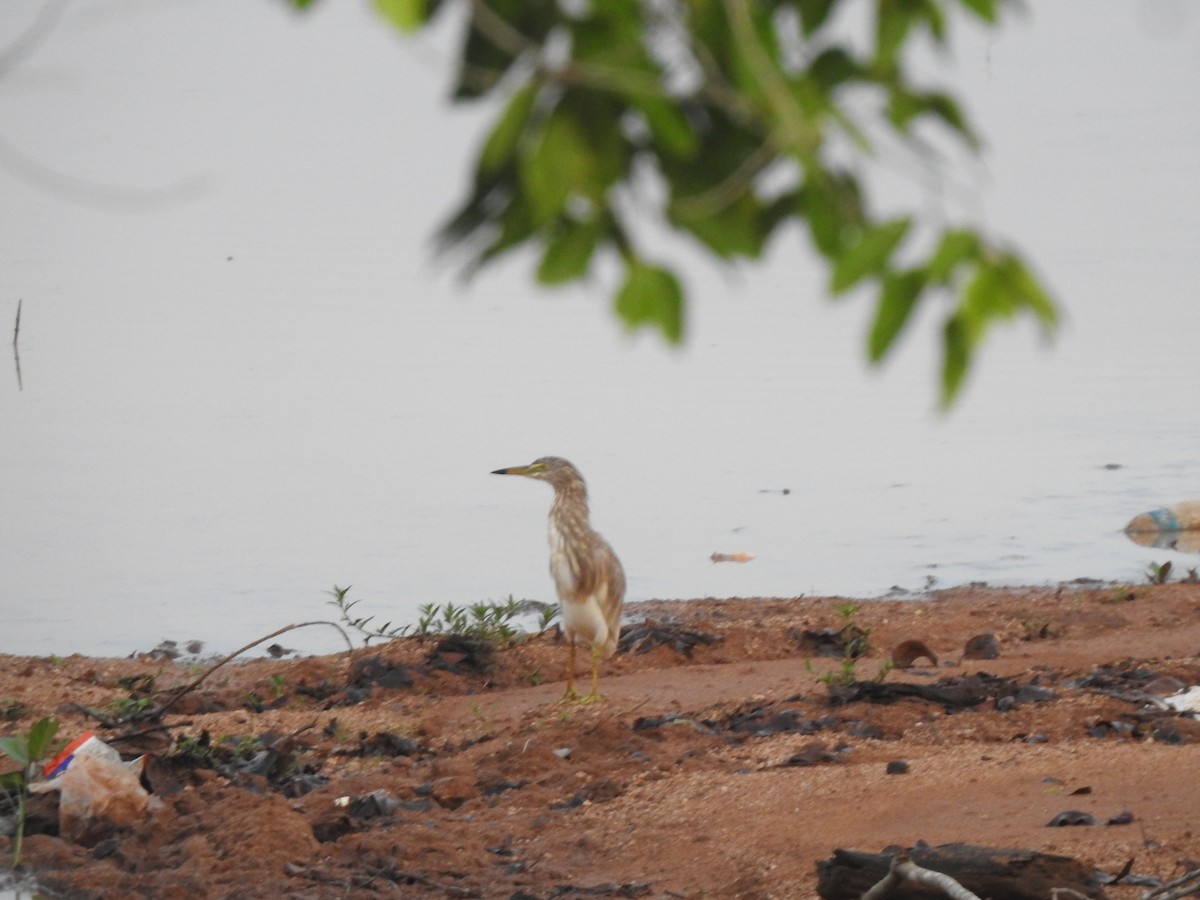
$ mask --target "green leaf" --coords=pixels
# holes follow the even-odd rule
[[[952,404],[960,389],[969,366],[972,344],[960,313],[955,313],[946,320],[943,330],[943,356],[941,402],[942,408],[947,408]]]
[[[996,0],[958,0],[962,5],[974,13],[980,18],[989,23],[995,23],[997,19],[997,11]]]
[[[937,248],[926,265],[925,272],[930,282],[944,286],[949,285],[958,267],[964,263],[979,261],[982,244],[976,232],[966,229],[952,229],[945,231]]]
[[[963,289],[959,312],[972,344],[976,342],[993,318],[1011,318],[1017,310],[1017,297],[1007,286],[1004,270],[986,258],[977,268],[975,273]]]
[[[386,20],[396,27],[406,32],[414,32],[424,25],[428,17],[428,12],[426,0],[373,0],[373,4],[377,12]]]
[[[547,226],[570,208],[575,213],[573,201],[583,200],[595,208],[607,206],[604,195],[611,184],[627,176],[630,157],[629,146],[617,125],[612,98],[588,89],[574,89],[564,93],[553,111],[544,121],[528,152],[522,151],[519,162],[522,191],[527,200],[536,226]]]
[[[489,134],[479,155],[477,170],[479,175],[490,175],[506,165],[513,157],[525,128],[537,97],[540,84],[532,81],[513,95]]]
[[[917,3],[912,0],[876,0],[876,59],[887,67],[893,63],[909,31],[917,16]]]
[[[943,42],[946,34],[944,14],[938,0],[876,0],[876,62],[885,71],[893,71],[907,42],[914,24],[924,23],[937,43]]]
[[[536,230],[531,211],[523,196],[518,195],[512,197],[498,216],[499,229],[492,241],[479,255],[476,266],[480,267],[519,245],[531,237]]]
[[[845,48],[835,46],[824,50],[813,61],[809,68],[809,72],[826,93],[846,82],[858,78],[863,74],[861,68]]]
[[[722,258],[729,259],[739,255],[754,259],[761,254],[764,236],[762,206],[753,194],[744,193],[736,199],[718,210],[707,212],[697,212],[688,204],[674,204],[668,209],[669,220],[678,227],[684,228],[703,243],[713,252]]]
[[[598,220],[592,219],[582,223],[565,217],[546,241],[544,253],[537,272],[538,281],[547,285],[560,284],[581,278],[585,275],[603,230]]]
[[[798,7],[801,23],[802,32],[806,37],[810,36],[823,25],[834,5],[835,0],[799,0]]]
[[[638,2],[634,0],[604,0],[604,3],[589,3],[585,13],[570,20],[569,25],[573,58],[594,63],[601,63],[610,69],[627,68],[652,68],[641,37],[644,24]]]
[[[925,274],[918,270],[911,270],[886,276],[880,292],[879,302],[868,339],[868,358],[873,362],[881,361],[909,320],[921,293],[926,285]]]
[[[762,208],[758,216],[758,228],[764,244],[780,225],[800,217],[803,209],[801,195],[801,191],[797,189],[783,193],[773,199]]]
[[[845,173],[823,171],[816,177],[807,178],[801,190],[801,206],[815,245],[826,258],[835,259],[843,253],[848,236],[857,232],[863,225],[865,220],[859,184],[853,176]]]
[[[482,15],[474,9],[466,31],[466,38],[459,60],[459,70],[453,98],[457,100],[471,100],[485,95],[497,85],[519,57],[537,49],[563,18],[556,0],[487,0],[488,11]],[[520,37],[515,41],[497,40],[497,33],[512,34]]]
[[[48,718],[42,718],[31,727],[28,737],[29,752],[31,761],[39,760],[47,756],[55,736],[59,728],[59,721]]]
[[[969,125],[957,102],[948,94],[937,92],[932,92],[924,95],[926,112],[936,117],[965,140],[972,149],[978,149],[980,145],[978,138]]]
[[[616,297],[616,312],[632,329],[647,326],[657,327],[671,343],[679,343],[683,334],[683,293],[680,285],[673,273],[664,268],[633,260],[629,265],[626,279]]]
[[[1014,295],[1016,304],[1032,312],[1039,320],[1048,332],[1053,330],[1058,321],[1058,310],[1053,300],[1019,257],[1012,253],[1003,253],[996,264],[1003,274],[1007,289]]]
[[[637,107],[641,112],[655,142],[665,154],[682,159],[689,159],[695,156],[699,146],[699,140],[693,129],[691,124],[678,103],[668,98],[638,97],[635,102]]]
[[[974,150],[979,149],[979,140],[972,130],[956,101],[950,95],[940,92],[914,92],[898,86],[890,94],[888,102],[888,118],[899,131],[907,133],[914,120],[921,116],[932,116],[953,131]]]
[[[22,766],[28,765],[31,760],[27,741],[24,737],[10,736],[0,737],[0,752],[9,757]]]
[[[885,267],[897,245],[904,239],[912,221],[907,218],[900,218],[866,229],[855,244],[835,258],[830,288],[835,295],[843,293],[867,276],[880,273]]]
[[[771,105],[767,97],[770,82],[786,80],[771,4],[755,2],[740,3],[714,3],[710,5],[724,9],[723,21],[717,26],[724,34],[723,43],[727,51],[722,56],[721,70],[730,84],[751,104],[766,109]]]
[[[521,182],[536,224],[547,223],[558,217],[564,209],[574,187],[591,181],[596,163],[585,137],[574,117],[564,113],[560,106],[547,120],[532,150],[521,162]]]

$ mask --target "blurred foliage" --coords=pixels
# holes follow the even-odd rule
[[[650,258],[634,232],[634,219],[651,215],[696,240],[721,263],[760,259],[770,240],[787,224],[800,223],[829,267],[828,291],[834,297],[856,289],[874,294],[876,310],[865,348],[872,363],[883,359],[924,300],[941,302],[941,400],[949,405],[961,387],[973,354],[993,322],[1026,315],[1052,333],[1058,319],[1055,304],[1019,253],[971,227],[873,213],[863,174],[865,164],[899,147],[927,162],[937,158],[936,139],[976,153],[979,139],[953,96],[915,83],[905,49],[920,42],[946,49],[951,15],[964,14],[992,28],[998,24],[1002,0],[637,0],[373,0],[382,18],[406,32],[418,31],[443,9],[461,3],[463,31],[453,88],[454,102],[491,98],[499,111],[479,152],[466,199],[440,230],[442,244],[466,252],[470,273],[518,246],[538,253],[536,278],[547,286],[586,278],[600,254],[610,254],[625,271],[614,297],[616,315],[631,327],[655,327],[672,343],[684,336],[686,292],[671,264]],[[836,21],[869,10],[869,36]],[[315,0],[291,0],[295,8],[311,7]]]

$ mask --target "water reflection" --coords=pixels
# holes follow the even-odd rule
[[[1200,530],[1166,530],[1168,531],[1136,532],[1126,532],[1130,540],[1143,547],[1172,550],[1189,553],[1200,553]]]

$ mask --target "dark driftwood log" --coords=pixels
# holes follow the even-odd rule
[[[947,874],[973,893],[991,900],[1047,900],[1055,888],[1068,888],[1094,900],[1103,900],[1106,896],[1091,867],[1071,858],[1021,849],[993,848],[964,844],[948,844],[935,847],[919,846],[907,851],[913,862],[922,867]],[[818,895],[825,900],[855,900],[888,874],[893,853],[873,854],[837,848],[832,858],[818,862]],[[943,893],[926,885],[904,882],[889,896],[895,900],[932,900],[946,897]]]

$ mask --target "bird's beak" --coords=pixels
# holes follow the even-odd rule
[[[519,466],[514,467],[504,468],[492,471],[491,474],[512,475],[529,475],[529,466]]]

